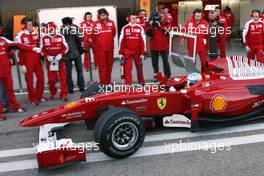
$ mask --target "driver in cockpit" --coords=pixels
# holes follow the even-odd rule
[[[185,88],[188,88],[199,81],[202,80],[202,75],[199,73],[196,72],[192,73],[187,76],[187,80]]]

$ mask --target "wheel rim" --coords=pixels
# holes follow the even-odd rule
[[[127,150],[131,148],[136,142],[138,138],[138,131],[137,127],[133,124],[129,122],[125,122],[120,124],[113,130],[112,137],[112,142],[115,148],[119,149],[120,150]]]

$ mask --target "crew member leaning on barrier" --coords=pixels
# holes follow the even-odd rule
[[[207,68],[206,64],[207,58],[207,44],[208,36],[206,32],[207,30],[208,32],[208,26],[209,28],[208,22],[203,19],[203,14],[201,9],[195,9],[191,18],[186,21],[185,27],[183,30],[183,31],[188,33],[189,34],[196,35],[197,37],[196,49],[196,53],[193,53],[194,49],[194,39],[192,38],[188,38],[187,41],[187,45],[188,55],[191,56],[198,54],[201,60],[202,72],[207,72]],[[182,42],[183,40],[185,38],[182,38]]]
[[[11,64],[10,59],[8,53],[8,47],[12,47],[15,46],[22,50],[29,51],[40,52],[40,48],[38,48],[31,46],[13,42],[3,37],[0,37],[0,61],[1,65],[0,74],[0,81],[2,81],[3,85],[7,95],[8,100],[9,108],[11,111],[20,112],[24,112],[27,110],[26,109],[22,107],[20,103],[17,102],[16,97],[14,93],[13,86],[12,73],[11,69]],[[1,112],[2,110],[2,103],[1,105]]]
[[[260,19],[261,12],[258,10],[253,10],[251,14],[252,18],[252,19],[248,21],[245,25],[243,29],[243,42],[245,46],[247,52],[247,56],[250,60],[251,59],[255,60],[255,56],[258,62],[264,62],[262,54],[263,53],[264,35],[264,24]]]
[[[119,52],[121,59],[124,59],[124,74],[125,84],[130,85],[132,84],[132,70],[133,60],[134,62],[136,67],[137,73],[138,83],[144,85],[143,66],[142,62],[144,58],[145,48],[145,41],[144,43],[145,33],[143,27],[137,24],[136,23],[137,18],[136,13],[130,13],[128,19],[129,19],[129,23],[122,28],[120,38],[119,47],[120,45]]]

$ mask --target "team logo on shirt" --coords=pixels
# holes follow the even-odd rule
[[[61,38],[57,38],[56,40],[55,38],[55,42],[62,42],[62,39]]]
[[[126,35],[130,35],[130,29],[126,29]]]
[[[24,38],[24,43],[27,44],[29,43],[29,39],[28,38]]]
[[[46,43],[50,43],[50,40],[48,39],[44,39],[45,44]]]
[[[108,22],[107,25],[108,26],[113,26],[112,23]]]
[[[255,26],[252,25],[251,28],[251,30],[255,30]]]
[[[139,33],[140,33],[140,29],[135,29],[134,32]]]
[[[130,29],[126,29],[126,35],[130,35]]]
[[[49,40],[51,39],[44,39],[44,41],[45,45],[49,46],[51,41]]]

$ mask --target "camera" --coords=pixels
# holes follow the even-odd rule
[[[159,22],[161,22],[161,18],[159,14],[158,13],[154,11],[153,13],[152,11],[149,21],[153,21],[152,26],[154,28],[158,28],[159,26],[157,22],[161,23]]]

